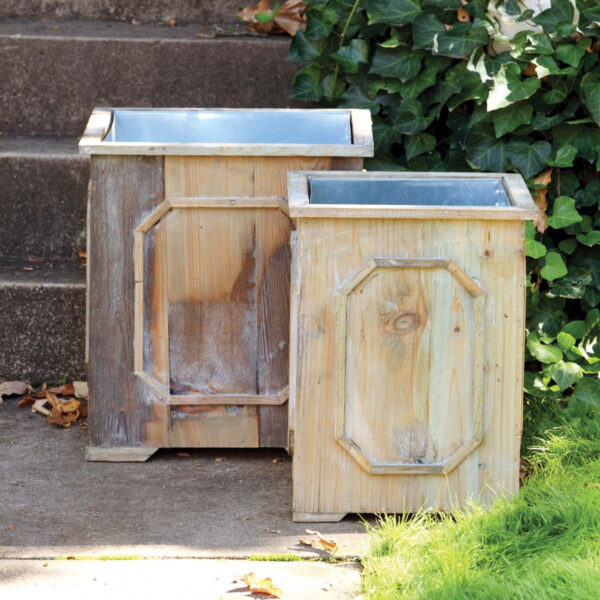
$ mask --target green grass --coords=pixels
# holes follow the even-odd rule
[[[365,600],[472,600],[587,600],[600,597],[600,412],[594,411],[548,433],[531,452],[530,460],[535,470],[517,496],[510,500],[499,498],[488,511],[475,506],[442,518],[422,513],[410,518],[384,518],[371,533],[371,548],[364,561],[363,585]]]

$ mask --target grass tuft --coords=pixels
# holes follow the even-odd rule
[[[600,414],[596,408],[586,414],[552,430],[543,439],[539,439],[529,458],[534,471],[517,496],[511,499],[498,498],[488,511],[476,506],[441,517],[423,512],[409,517],[384,517],[372,531],[370,551],[364,560],[364,593],[367,600],[506,600],[585,600],[600,597]]]

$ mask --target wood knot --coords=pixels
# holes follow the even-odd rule
[[[400,335],[404,335],[416,330],[420,322],[418,313],[413,312],[403,312],[395,315],[388,320],[385,327],[386,331]]]

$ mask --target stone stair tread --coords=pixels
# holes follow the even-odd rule
[[[87,161],[89,157],[78,153],[78,144],[79,138],[71,137],[35,136],[8,136],[0,136],[0,159],[4,157],[17,158],[21,157],[28,158],[49,158],[58,157],[63,158],[67,157]]]
[[[99,21],[64,21],[4,19],[0,21],[0,53],[2,57],[2,76],[0,80],[0,132],[13,135],[77,136],[82,134],[92,109],[96,106],[213,107],[284,107],[298,104],[290,101],[289,96],[293,76],[299,65],[286,61],[290,37],[254,37],[246,34],[210,37],[214,34],[198,25],[175,27]]]
[[[79,262],[71,261],[55,262],[49,261],[37,262],[37,257],[32,257],[31,260],[0,258],[0,288],[13,287],[19,286],[32,288],[55,287],[67,287],[77,289],[85,289],[86,283],[86,265]]]
[[[172,27],[159,23],[140,23],[92,20],[56,20],[44,19],[38,20],[6,17],[0,19],[0,37],[17,38],[33,37],[103,39],[126,40],[130,41],[141,40],[159,40],[163,41],[176,40],[192,40],[197,41],[225,37],[243,37],[274,44],[280,43],[289,44],[289,38],[282,36],[269,36],[249,32],[246,23],[186,23]]]
[[[2,0],[0,7],[0,17],[75,19],[137,20],[159,22],[173,19],[184,22],[237,22],[236,13],[241,5],[247,6],[256,4],[255,0],[244,2],[240,0],[168,0],[118,0],[33,0]]]

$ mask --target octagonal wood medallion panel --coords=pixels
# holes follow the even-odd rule
[[[257,199],[252,207],[213,206],[210,200],[167,200],[136,229],[136,260],[135,363],[137,376],[160,393],[167,403],[177,405],[283,405],[289,396],[287,381],[289,320],[289,220],[274,201]]]
[[[337,360],[336,439],[369,474],[441,474],[450,472],[480,443],[482,422],[482,385],[485,295],[479,285],[449,259],[404,259],[374,258],[342,286],[338,293],[336,350]]]

